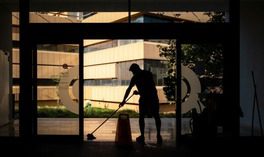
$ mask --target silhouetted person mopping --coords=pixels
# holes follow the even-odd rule
[[[144,145],[145,143],[144,131],[145,127],[145,122],[144,120],[145,116],[152,117],[154,117],[156,126],[157,134],[157,144],[160,145],[162,144],[162,138],[160,134],[161,122],[159,112],[159,101],[155,84],[154,82],[152,73],[148,71],[140,69],[139,65],[134,63],[130,66],[129,71],[133,72],[133,76],[131,79],[129,86],[126,91],[123,100],[120,104],[120,107],[124,105],[126,101],[125,101],[129,94],[133,86],[136,85],[138,92],[140,96],[139,103],[139,123],[140,131],[141,135],[135,139],[140,144]]]

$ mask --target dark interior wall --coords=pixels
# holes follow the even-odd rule
[[[4,7],[0,7],[0,23],[5,25],[1,25],[0,30],[0,58],[0,72],[1,70],[0,79],[0,126],[5,124],[9,122],[10,111],[10,107],[9,102],[10,104],[9,98],[10,88],[9,84],[10,84],[10,75],[12,71],[10,70],[11,66],[10,67],[9,57],[11,53],[12,49],[12,24],[11,11]]]
[[[264,83],[264,62],[264,27],[264,23],[263,19],[264,15],[264,1],[253,0],[245,0],[241,2],[240,9],[240,103],[244,116],[240,120],[240,131],[241,135],[251,135],[251,129],[252,111],[254,91],[253,83],[251,73],[252,69],[254,71],[257,88],[257,94],[258,96],[262,121],[263,123],[264,117],[264,89],[263,91]],[[257,110],[255,110],[255,120],[254,124],[256,128],[255,131],[255,135],[260,135],[260,127],[257,115]]]

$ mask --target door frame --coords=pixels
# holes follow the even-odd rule
[[[43,24],[35,23],[29,24],[31,41],[34,41],[33,45],[44,43],[76,43],[80,45],[79,56],[79,68],[80,80],[82,74],[82,80],[79,85],[83,87],[83,40],[86,39],[177,39],[177,44],[188,43],[196,43],[217,42],[224,43],[226,48],[230,50],[230,53],[224,57],[224,67],[225,69],[224,74],[226,78],[223,83],[228,85],[237,84],[237,79],[239,79],[239,65],[237,53],[232,53],[232,51],[237,51],[236,45],[232,45],[234,37],[232,37],[232,28],[230,23],[41,23]],[[179,101],[175,109],[180,111],[176,113],[176,143],[181,143],[182,136],[181,133],[181,115],[179,114],[181,110],[181,101]],[[229,92],[226,94],[225,99],[228,100],[232,99],[232,108],[236,108],[236,103],[239,102],[239,92],[236,88],[236,86],[232,86],[228,88]],[[83,140],[83,102],[79,104],[80,113],[79,120],[80,126],[79,137]],[[236,126],[232,132],[237,132],[239,129],[239,115],[232,118]],[[83,88],[79,88],[79,100],[83,100]],[[181,87],[181,81],[177,80],[177,86]],[[181,99],[181,92],[177,92],[177,97]],[[235,64],[235,67],[226,69],[226,67]],[[179,54],[177,61],[180,61],[181,57]],[[177,67],[180,67],[180,63],[177,62]],[[181,78],[181,71],[178,76]],[[231,82],[226,80],[231,78]],[[233,93],[236,93],[234,98]]]
[[[78,116],[79,122],[79,131],[78,135],[39,135],[37,134],[38,130],[37,115],[37,100],[38,102],[37,95],[38,95],[37,88],[37,74],[38,76],[37,67],[37,45],[40,44],[78,44],[79,46],[78,58],[79,58],[78,62],[79,62],[79,100],[83,100],[83,90],[84,92],[83,85],[83,51],[84,49],[83,44],[83,40],[74,41],[70,42],[72,40],[69,40],[69,42],[58,41],[54,41],[54,40],[50,42],[47,40],[43,41],[39,40],[32,40],[31,46],[33,55],[33,60],[32,58],[33,63],[32,70],[33,72],[32,77],[33,75],[32,81],[33,79],[33,107],[32,105],[33,110],[33,114],[32,118],[33,124],[33,132],[35,136],[39,139],[46,140],[53,140],[51,139],[57,140],[58,138],[61,140],[68,139],[76,141],[76,140],[81,141],[83,141],[84,135],[83,137],[84,131],[84,125],[83,118],[84,120],[83,113],[83,105],[83,101],[79,101],[79,118]],[[35,37],[35,39],[37,38],[39,37]]]

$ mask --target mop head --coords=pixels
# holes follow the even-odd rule
[[[87,140],[93,140],[97,138],[92,134],[87,134]]]

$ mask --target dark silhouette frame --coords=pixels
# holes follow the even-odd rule
[[[184,43],[206,43],[210,42],[223,43],[225,47],[224,68],[224,83],[225,91],[224,95],[226,110],[226,126],[224,129],[228,135],[239,136],[239,114],[236,110],[239,103],[239,19],[239,7],[236,2],[230,1],[230,23],[166,23],[162,24],[152,23],[145,24],[131,23],[67,23],[54,24],[50,23],[40,24],[33,24],[29,23],[29,0],[26,2],[20,3],[20,64],[20,83],[20,94],[20,136],[27,138],[35,137],[37,128],[36,117],[36,52],[36,45],[44,43],[74,43],[79,44],[79,65],[80,79],[83,79],[83,39],[177,39],[177,45],[179,46]],[[181,143],[181,102],[179,101],[176,107],[178,111],[176,114],[177,128],[177,143]],[[80,104],[79,129],[79,135],[76,137],[80,140],[83,140],[83,105]],[[79,90],[79,100],[83,100],[83,88]],[[181,87],[181,81],[177,80],[177,86]],[[181,92],[177,92],[177,98],[181,98]],[[177,60],[180,61],[181,56],[178,52]],[[178,70],[178,79],[182,75]],[[80,87],[82,87],[83,81],[80,80]],[[180,62],[176,65],[180,67]],[[33,86],[33,91],[29,87]]]

